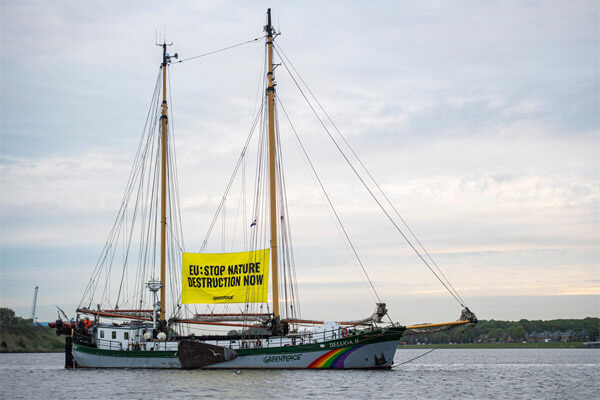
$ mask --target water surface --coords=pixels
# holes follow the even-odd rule
[[[64,354],[0,354],[0,399],[68,398],[187,399],[197,398],[234,399],[291,398],[295,399],[366,398],[400,399],[405,398],[452,398],[459,397],[467,399],[493,398],[546,399],[600,399],[600,349],[439,349],[423,357],[389,371],[284,370],[246,371],[237,374],[233,371],[127,370],[64,369]],[[425,353],[426,349],[402,349],[396,353],[395,362],[399,364]]]

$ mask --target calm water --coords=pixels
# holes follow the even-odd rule
[[[419,359],[389,371],[340,371],[314,370],[292,371],[244,371],[240,374],[228,371],[112,370],[63,369],[64,354],[0,354],[0,399],[74,398],[180,399],[205,398],[225,399],[266,398],[394,398],[467,398],[596,399],[600,398],[600,349],[439,349]],[[398,350],[395,360],[398,364],[421,354],[427,350]]]

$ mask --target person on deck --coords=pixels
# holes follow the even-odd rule
[[[88,318],[90,317],[86,317],[84,324],[85,324],[85,331],[87,332],[89,327],[93,324],[92,323],[90,319]]]

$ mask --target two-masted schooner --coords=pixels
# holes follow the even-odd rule
[[[168,105],[167,72],[172,63],[185,61],[167,52],[169,44],[162,42],[162,60],[148,117],[119,212],[73,320],[56,320],[57,333],[66,334],[66,366],[94,368],[204,368],[208,369],[293,368],[388,369],[392,367],[399,340],[406,332],[427,332],[476,323],[476,318],[464,305],[459,321],[407,326],[391,322],[385,303],[379,300],[371,317],[351,321],[318,321],[301,318],[298,307],[290,236],[276,114],[277,106],[274,53],[278,53],[281,64],[288,68],[289,60],[274,44],[277,33],[271,23],[271,13],[269,8],[265,30],[265,65],[263,101],[240,159],[244,159],[252,132],[262,127],[265,133],[259,140],[251,230],[250,237],[244,240],[246,251],[231,253],[207,253],[205,241],[199,253],[185,252],[178,203],[177,173]],[[462,300],[450,283],[436,274],[444,286],[457,298]],[[430,267],[431,262],[409,241],[418,256]],[[210,304],[206,312],[198,312],[197,304]],[[117,286],[108,282],[113,276],[119,277]],[[217,305],[225,308],[225,312],[215,312]],[[216,216],[210,225],[209,234],[216,223]],[[228,309],[228,305],[237,305],[237,310]],[[234,175],[241,169],[239,160]],[[271,284],[271,298],[269,303],[269,280]],[[219,206],[222,211],[225,195]]]

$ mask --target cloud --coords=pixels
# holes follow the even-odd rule
[[[315,18],[312,4],[285,4],[273,10],[282,31],[279,43],[397,207],[461,292],[468,297],[567,294],[598,294],[598,239],[600,186],[598,160],[600,121],[598,114],[598,9],[595,3],[472,4],[461,8],[440,4],[400,4],[384,2],[366,12],[362,3],[321,3],[322,18]],[[92,6],[63,1],[55,4],[6,2],[2,4],[1,105],[1,256],[3,282],[9,278],[14,289],[3,283],[2,301],[8,304],[30,304],[29,281],[20,266],[46,264],[51,288],[63,287],[61,302],[77,303],[82,279],[93,265],[113,221],[147,111],[160,61],[160,50],[154,46],[155,27],[165,27],[182,59],[261,36],[265,6],[190,2],[167,6],[158,2],[109,3]],[[256,99],[262,95],[263,44],[257,43],[188,63],[174,65],[170,72],[172,124],[175,128],[185,240],[191,251],[199,248],[256,111]],[[398,310],[404,300],[398,293],[424,298],[448,297],[374,205],[321,130],[281,65],[276,71],[279,93],[375,284]],[[301,156],[284,120],[280,119],[299,283],[309,304],[328,287],[328,301],[356,296],[371,301],[364,279]],[[240,191],[237,187],[226,207],[233,221]],[[249,158],[246,171],[249,187],[254,170],[254,160]],[[63,277],[80,267],[76,284]],[[327,314],[333,311],[315,306],[306,310]],[[237,220],[239,234],[249,222]],[[551,316],[550,306],[539,305]]]

